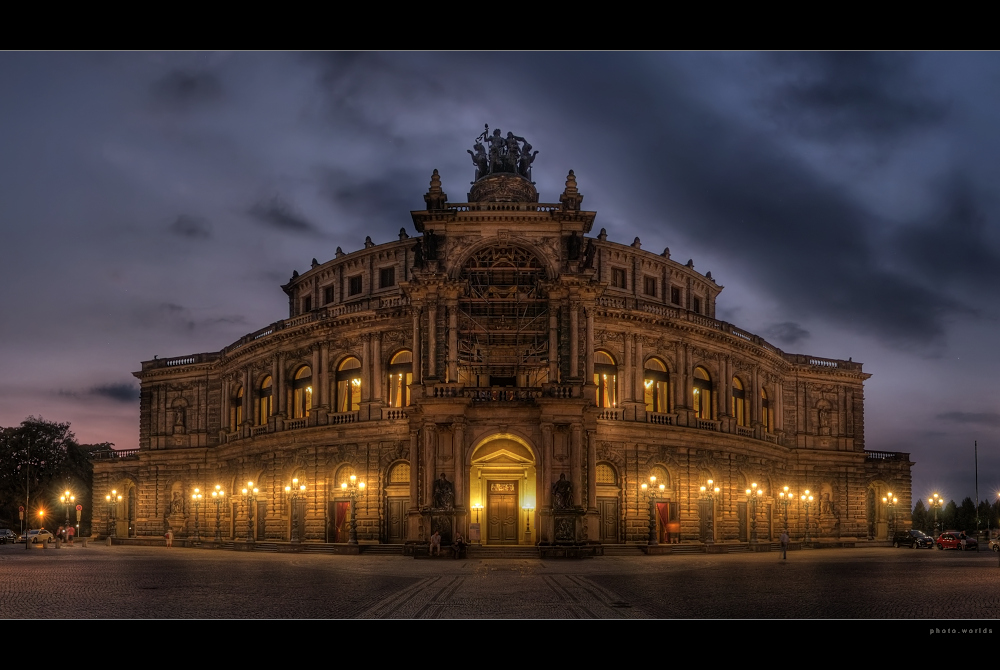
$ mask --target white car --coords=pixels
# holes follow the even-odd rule
[[[54,535],[50,532],[44,529],[34,529],[27,532],[27,542],[32,544],[45,543],[51,543],[54,539]]]

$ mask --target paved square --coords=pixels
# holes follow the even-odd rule
[[[795,551],[783,562],[776,553],[597,558],[582,560],[499,559],[464,560],[313,554],[250,553],[204,549],[91,545],[85,548],[78,545],[61,549],[0,545],[0,616],[7,618],[554,618],[950,619],[990,622],[1000,614],[1000,570],[996,554],[879,548]]]

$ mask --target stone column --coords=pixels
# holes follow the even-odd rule
[[[644,372],[644,358],[642,338],[641,334],[635,334],[634,337],[635,342],[634,346],[635,366],[635,381],[634,386],[635,400],[644,405],[645,401]]]
[[[252,387],[253,376],[248,366],[243,372],[244,381],[243,410],[243,422],[251,424],[254,422],[253,411],[253,406],[254,390]]]
[[[623,397],[619,399],[619,404],[635,400],[635,391],[634,387],[635,369],[633,358],[633,335],[626,333],[623,334],[624,344],[624,361],[622,378],[620,386]],[[588,317],[588,329],[591,320]]]
[[[593,383],[594,369],[594,348],[595,344],[594,321],[594,307],[591,305],[586,308],[586,346],[585,359],[586,367],[585,371],[586,377],[585,383]]]
[[[457,319],[458,313],[457,304],[457,300],[453,299],[447,300],[448,324],[448,349],[447,372],[447,382],[453,383],[457,382],[458,376],[458,328]]]
[[[455,502],[456,508],[467,509],[468,505],[466,504],[469,500],[469,492],[465,489],[466,469],[464,442],[464,424],[460,421],[455,421],[453,425],[452,435],[455,470],[454,478],[455,482],[456,501]]]
[[[436,299],[428,301],[428,350],[427,354],[428,360],[428,377],[433,378],[437,378],[437,342],[436,337],[437,303]]]
[[[419,436],[419,430],[410,430],[410,447],[409,451],[410,471],[410,480],[409,484],[410,492],[410,505],[411,509],[419,508],[420,502],[418,497],[419,493],[419,479],[423,474],[423,469],[421,466]]]
[[[551,508],[551,498],[550,491],[553,481],[552,467],[553,453],[553,427],[551,423],[545,423],[541,425],[542,439],[541,459],[542,457],[541,469],[544,474],[543,479],[544,483],[538,501],[539,508]]]
[[[361,337],[362,343],[361,364],[361,403],[369,402],[372,396],[371,387],[371,358],[371,334],[366,334]]]
[[[385,381],[383,378],[382,366],[381,333],[373,333],[371,339],[372,383],[372,389],[371,396],[374,401],[381,401],[383,388]]]
[[[570,377],[575,379],[579,377],[579,303],[575,301],[571,297],[570,312]]]
[[[285,387],[283,371],[284,355],[280,353],[275,356],[272,365],[272,404],[273,410],[276,415],[284,416],[285,410]]]
[[[558,376],[558,343],[557,320],[557,307],[554,301],[550,300],[549,305],[549,339],[548,352],[549,374],[549,383],[556,383],[559,381]]]
[[[329,368],[329,342],[323,342],[320,346],[320,361],[318,375],[314,370],[314,379],[318,379],[319,391],[319,407],[328,412],[330,408],[330,391]]]
[[[423,428],[424,438],[424,457],[425,469],[424,473],[425,479],[425,488],[423,504],[429,506],[433,504],[433,485],[436,478],[437,465],[436,432],[435,428],[433,424],[425,424]]]
[[[422,381],[422,358],[421,335],[420,321],[421,309],[419,305],[412,305],[413,336],[412,346],[413,368],[413,386],[419,385]]]
[[[596,447],[597,443],[595,430],[587,430],[587,463],[588,467],[587,480],[587,503],[588,511],[596,511]]]
[[[582,427],[578,424],[573,424],[571,431],[571,460],[573,491],[573,504],[576,506],[582,506],[582,494],[581,490],[582,486]]]
[[[223,432],[227,433],[231,431],[233,427],[230,423],[230,418],[232,414],[232,394],[231,383],[228,377],[224,377],[222,380],[221,394],[222,392],[221,405],[222,410],[221,423],[223,427]]]
[[[750,422],[751,426],[760,423],[761,415],[761,385],[758,365],[752,368],[752,381],[751,386],[752,390],[748,391],[751,395],[749,406],[751,411]]]

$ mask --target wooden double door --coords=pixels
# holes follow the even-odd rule
[[[486,516],[488,544],[518,544],[519,509],[518,504],[518,481],[504,480],[488,480],[487,485],[487,505]]]

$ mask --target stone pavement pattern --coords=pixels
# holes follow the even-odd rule
[[[1000,567],[994,554],[879,548],[790,552],[786,562],[773,553],[755,554],[612,557],[584,560],[493,559],[453,561],[382,556],[250,553],[201,549],[91,545],[59,549],[0,545],[0,615],[4,618],[701,618],[858,618],[996,619],[1000,613]]]

